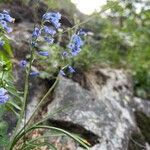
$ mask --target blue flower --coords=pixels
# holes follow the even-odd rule
[[[68,47],[71,51],[72,56],[74,56],[78,55],[78,54],[81,50],[79,46],[74,44],[75,43],[72,43],[68,45]]]
[[[74,44],[78,47],[84,46],[83,45],[84,43],[79,35],[75,34],[74,34],[71,39]]]
[[[12,32],[12,28],[7,25],[8,22],[10,22],[10,23],[15,21],[15,19],[10,16],[8,12],[9,11],[4,10],[1,14],[0,12],[0,24],[3,28],[4,29],[9,33]]]
[[[5,103],[9,100],[9,96],[7,90],[3,88],[0,88],[0,104],[4,104]]]
[[[61,19],[61,15],[58,11],[57,13],[53,12],[47,12],[49,13],[45,13],[43,16],[44,21],[45,20],[49,20],[53,18],[57,18],[55,19],[59,20]]]
[[[43,56],[49,56],[49,53],[46,51],[41,51],[37,53],[40,55]]]
[[[53,38],[45,36],[44,38],[46,42],[50,43],[48,44],[53,44],[54,40]]]
[[[73,45],[71,49],[70,47],[72,56],[74,56],[78,55],[81,50],[80,47],[76,46],[78,45]]]
[[[49,13],[45,13],[43,16],[43,20],[45,21],[49,21],[48,22],[52,23],[52,24],[57,30],[61,25],[61,23],[59,22],[61,18],[61,15],[58,11],[57,13],[51,12],[47,12]]]
[[[10,27],[8,27],[7,22],[3,20],[0,20],[0,24],[3,28],[4,29],[5,29],[7,33],[9,33],[13,31],[14,30]]]
[[[60,74],[63,76],[65,76],[66,75],[63,70],[60,70]]]
[[[7,26],[6,28],[5,26],[5,29],[7,33],[10,33],[14,30],[12,28]]]
[[[52,35],[52,36],[56,34],[56,31],[54,29],[47,26],[45,26],[44,25],[43,30],[46,34]]]
[[[32,77],[37,76],[39,75],[39,72],[32,71],[31,73],[30,71],[30,76],[34,76]]]
[[[10,23],[15,21],[14,17],[13,19],[9,14],[4,14],[4,20],[8,22],[10,22]]]
[[[27,64],[27,61],[25,60],[21,60],[19,64],[20,67],[25,68]]]
[[[32,35],[33,38],[38,38],[41,34],[41,30],[37,27],[35,27],[33,32]]]
[[[81,36],[85,36],[86,34],[86,32],[82,29],[80,29],[77,33],[77,35]]]
[[[75,71],[73,67],[69,66],[68,65],[68,69],[70,73],[74,73]]]
[[[0,20],[4,19],[4,14],[0,13]]]
[[[61,27],[61,23],[59,23],[59,21],[57,19],[53,18],[52,17],[51,22],[56,29],[57,29]]]
[[[38,44],[34,41],[32,41],[31,44],[33,47],[37,47]]]
[[[7,26],[7,22],[3,20],[0,20],[0,25],[4,28],[8,27]]]
[[[5,43],[5,42],[0,40],[0,49]]]
[[[68,54],[65,50],[63,53],[62,51],[62,56],[65,57],[69,56],[68,55]]]
[[[71,37],[70,45],[69,43],[68,47],[71,51],[72,56],[74,56],[78,55],[78,54],[81,50],[81,45],[82,47],[84,43],[79,35],[75,34]]]
[[[0,20],[4,20],[8,22],[10,22],[10,23],[15,21],[15,19],[10,16],[8,11],[4,10],[2,11],[4,12],[0,13]]]

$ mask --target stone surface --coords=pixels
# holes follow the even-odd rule
[[[89,90],[85,89],[78,84],[69,79],[62,77],[58,85],[55,90],[55,95],[52,103],[48,107],[48,113],[53,113],[56,109],[66,107],[67,105],[71,105],[71,107],[62,112],[57,114],[54,118],[56,122],[58,121],[63,122],[74,124],[82,127],[86,130],[98,136],[98,140],[96,145],[91,148],[91,150],[128,150],[128,144],[130,136],[133,130],[136,126],[134,115],[132,110],[130,106],[133,99],[132,84],[131,80],[125,72],[121,70],[115,70],[106,68],[108,69],[103,69],[95,70],[91,73],[86,74],[87,81],[90,86]]]
[[[134,97],[133,101],[134,99],[133,103],[133,107],[135,111],[139,111],[144,113],[145,114],[149,117],[150,117],[150,101],[148,100],[144,100],[140,98],[136,97]]]

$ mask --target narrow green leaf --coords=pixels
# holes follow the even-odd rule
[[[19,119],[20,115],[20,114],[13,109],[13,107],[12,107],[8,104],[6,104],[6,108],[13,112]]]
[[[21,109],[18,105],[11,100],[6,104],[8,104],[12,105],[12,106],[20,111]]]

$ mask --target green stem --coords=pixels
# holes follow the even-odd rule
[[[55,87],[57,85],[59,78],[59,74],[55,81],[51,88],[50,88],[44,96],[40,101],[37,106],[34,110],[31,116],[27,122],[26,125],[27,125],[31,122],[32,122],[35,115],[38,110],[38,109],[46,98],[47,98],[52,91]]]
[[[27,146],[26,147],[22,147],[21,150],[27,150],[27,148],[30,149],[28,147],[30,146],[28,144],[33,143],[41,139],[48,138],[51,136],[49,135],[46,136],[41,136],[33,139],[29,141],[28,140]],[[57,150],[52,144],[48,143],[47,144],[51,146],[52,150]]]
[[[2,75],[1,76],[0,83],[3,87],[4,86],[3,81],[4,74],[4,70],[2,70]]]
[[[51,115],[47,115],[46,117],[39,121],[34,124],[34,126],[40,125],[42,123],[48,119],[49,119],[50,116],[51,116],[51,117],[55,115],[59,112],[61,112],[65,109],[63,108],[60,109],[53,113]],[[23,132],[23,127],[22,130],[20,130],[18,134],[16,136],[14,140],[14,143],[12,143],[13,145],[18,138]],[[68,108],[70,106],[69,104]]]
[[[12,150],[12,149],[14,145],[15,142],[16,144],[16,140],[19,135],[22,134],[22,133],[25,128],[34,118],[34,116],[38,110],[38,109],[41,105],[43,102],[48,96],[55,87],[59,79],[59,75],[56,80],[52,86],[47,92],[38,104],[36,108],[34,110],[31,116],[27,122],[21,130],[16,134],[15,135],[10,146],[10,149],[8,150]]]
[[[20,127],[20,125],[22,121],[23,117],[25,117],[25,112],[26,114],[25,110],[26,112],[25,108],[26,110],[26,104],[28,95],[29,85],[29,75],[30,73],[33,60],[33,51],[31,47],[30,48],[30,53],[31,55],[30,56],[29,67],[27,68],[25,80],[24,93],[23,100],[23,104],[21,112],[19,119],[17,123],[17,125],[15,129],[14,134],[12,138],[12,143],[11,141],[10,148],[12,144],[15,138],[15,137],[17,134]],[[25,125],[24,127],[21,129],[24,129]]]
[[[27,129],[17,137],[16,141],[14,142],[14,146],[17,142],[17,141],[23,137],[25,133],[31,132],[33,130],[41,128],[42,129],[48,129],[58,131],[65,134],[66,135],[70,137],[79,143],[83,146],[88,150],[89,150],[89,149],[90,144],[86,143],[86,145],[83,139],[82,141],[81,138],[79,138],[76,136],[62,129],[55,127],[52,126],[38,125],[37,126],[35,125]],[[87,146],[88,144],[89,146]]]

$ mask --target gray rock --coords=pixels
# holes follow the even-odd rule
[[[58,85],[55,90],[55,94],[53,102],[48,106],[48,113],[53,113],[56,109],[60,108],[65,107],[70,104],[71,108],[66,110],[63,112],[57,114],[53,119],[58,120],[64,122],[69,122],[81,126],[86,130],[98,136],[99,138],[99,143],[91,148],[91,150],[124,150],[128,149],[128,144],[131,132],[135,127],[135,121],[132,109],[131,110],[130,104],[133,98],[132,91],[132,83],[130,79],[124,71],[120,70],[115,70],[106,68],[108,69],[100,69],[87,74],[86,77],[90,85],[90,90],[85,89],[78,84],[69,79],[61,77]]]
[[[142,112],[148,116],[146,117],[150,117],[150,101],[148,100],[144,100],[140,98],[136,97],[134,97],[133,102],[133,109],[134,111],[138,111]]]

